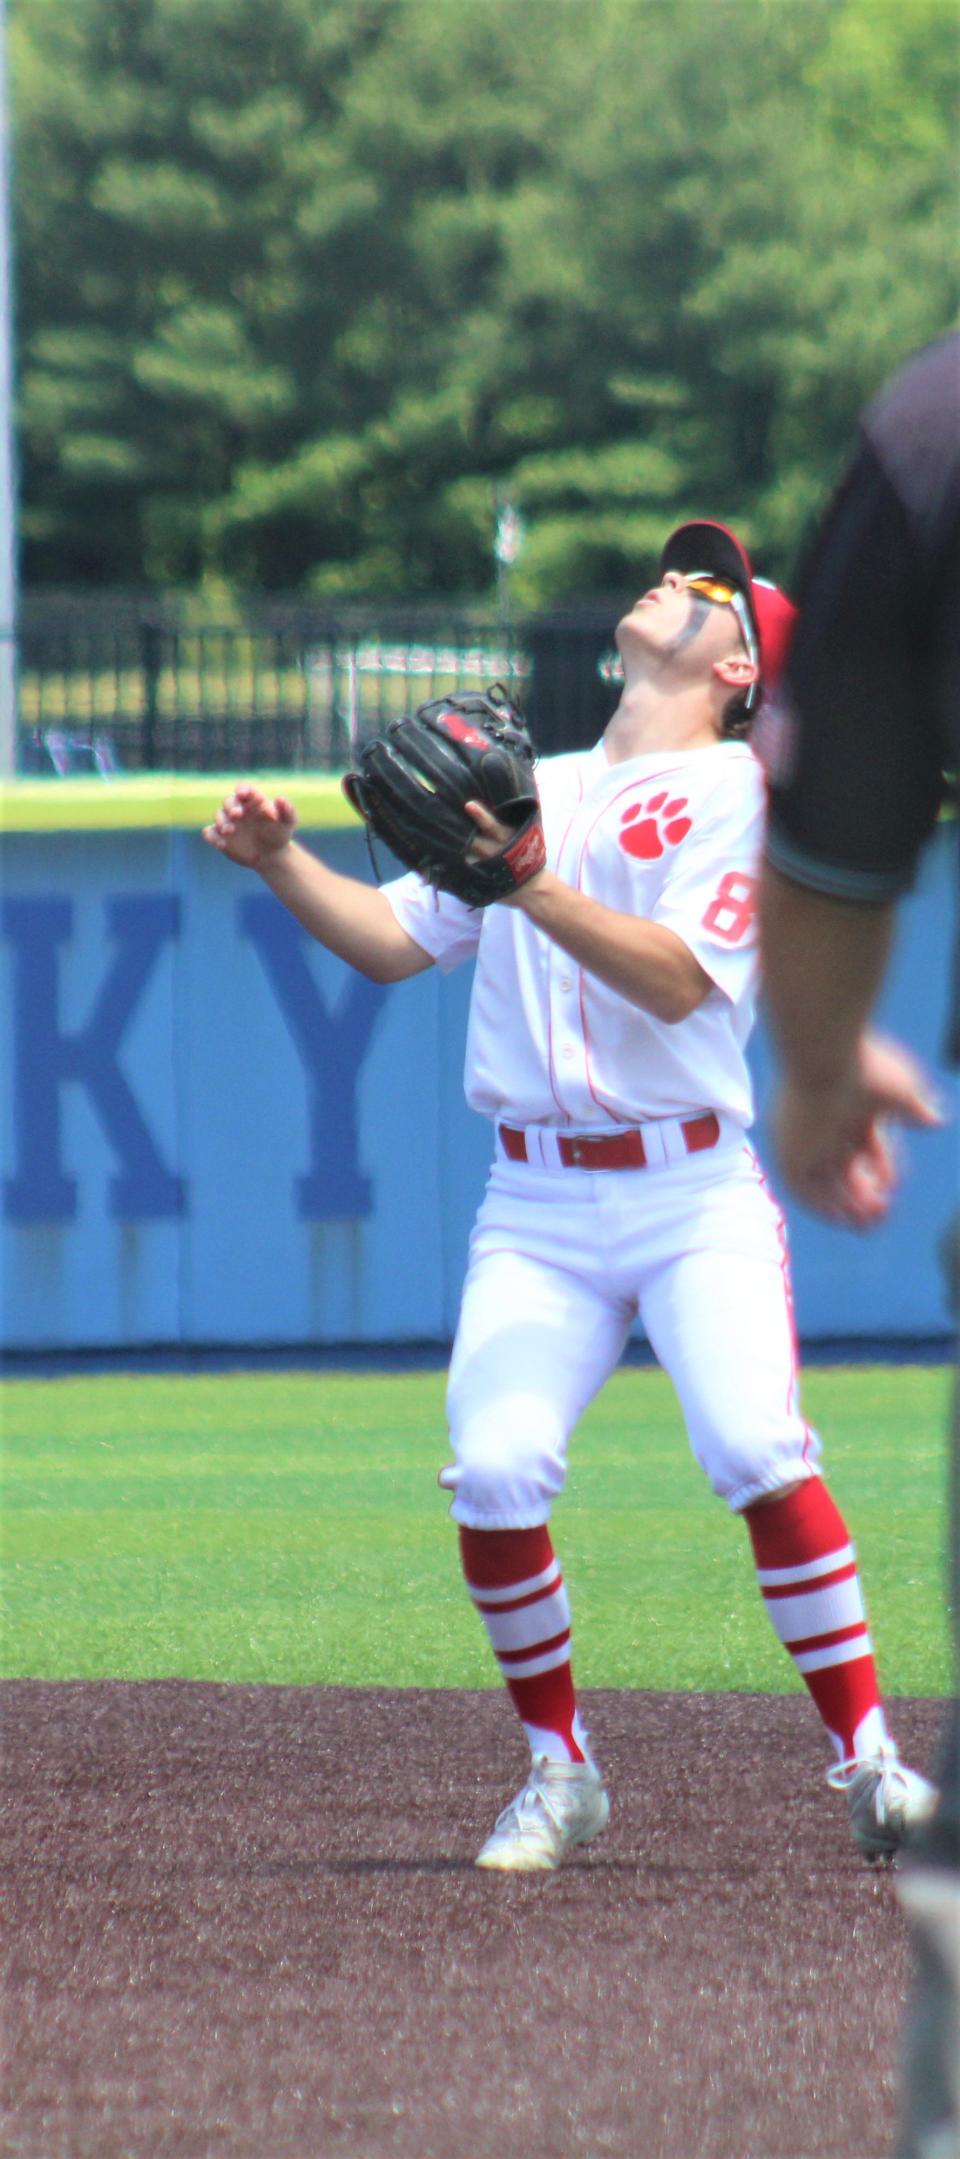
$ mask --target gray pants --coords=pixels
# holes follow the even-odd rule
[[[955,1384],[948,1480],[947,1592],[951,1614],[954,1657],[954,1694],[946,1715],[935,1773],[940,1795],[935,1815],[906,1856],[898,1888],[910,1929],[914,1967],[902,2038],[901,2124],[894,2159],[960,2159],[960,1703],[957,1698],[960,1673],[960,1365]],[[951,1278],[954,1312],[960,1307],[960,1221],[954,1226],[945,1257]]]

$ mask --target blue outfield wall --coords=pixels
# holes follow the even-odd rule
[[[461,1070],[470,969],[444,980],[434,971],[388,991],[365,983],[309,941],[259,883],[212,853],[192,831],[9,833],[4,840],[0,977],[5,1042],[1,1104],[3,1348],[17,1350],[447,1341],[454,1328],[469,1229],[490,1156],[490,1129],[463,1104]],[[951,1329],[937,1251],[957,1196],[957,1124],[939,1133],[903,1139],[904,1184],[889,1224],[866,1239],[830,1229],[789,1205],[798,1323],[805,1338],[943,1336]],[[958,1085],[942,1064],[954,908],[952,835],[940,833],[901,912],[897,951],[879,1017],[914,1044],[935,1071],[955,1120]],[[363,840],[354,830],[306,835],[341,870],[369,875]],[[764,1120],[773,1085],[770,1049],[761,1024],[755,1040],[760,1155],[772,1160]]]

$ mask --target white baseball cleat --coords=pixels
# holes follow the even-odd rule
[[[842,1761],[826,1773],[829,1786],[845,1792],[853,1837],[864,1857],[871,1861],[894,1858],[909,1837],[929,1819],[937,1803],[938,1792],[926,1779],[903,1764],[892,1746],[868,1758]]]
[[[479,1868],[508,1871],[554,1871],[569,1848],[590,1842],[606,1827],[610,1811],[609,1800],[598,1771],[589,1763],[558,1762],[542,1755],[535,1757],[527,1781],[501,1814],[475,1862]]]

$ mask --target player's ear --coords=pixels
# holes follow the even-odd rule
[[[744,693],[759,677],[759,668],[745,652],[737,652],[714,662],[712,670],[716,678],[732,691]]]

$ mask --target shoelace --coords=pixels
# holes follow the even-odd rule
[[[888,1778],[895,1779],[903,1792],[907,1790],[907,1781],[898,1757],[891,1755],[880,1755],[869,1758],[848,1758],[830,1768],[826,1774],[826,1782],[832,1789],[847,1791],[857,1775],[866,1771],[873,1772],[884,1785]]]
[[[532,1812],[538,1802],[554,1827],[559,1830],[563,1825],[555,1804],[551,1804],[550,1789],[540,1768],[536,1765],[532,1770],[523,1788],[501,1813],[496,1824],[497,1829],[515,1820],[519,1826],[520,1819],[524,1812]]]

